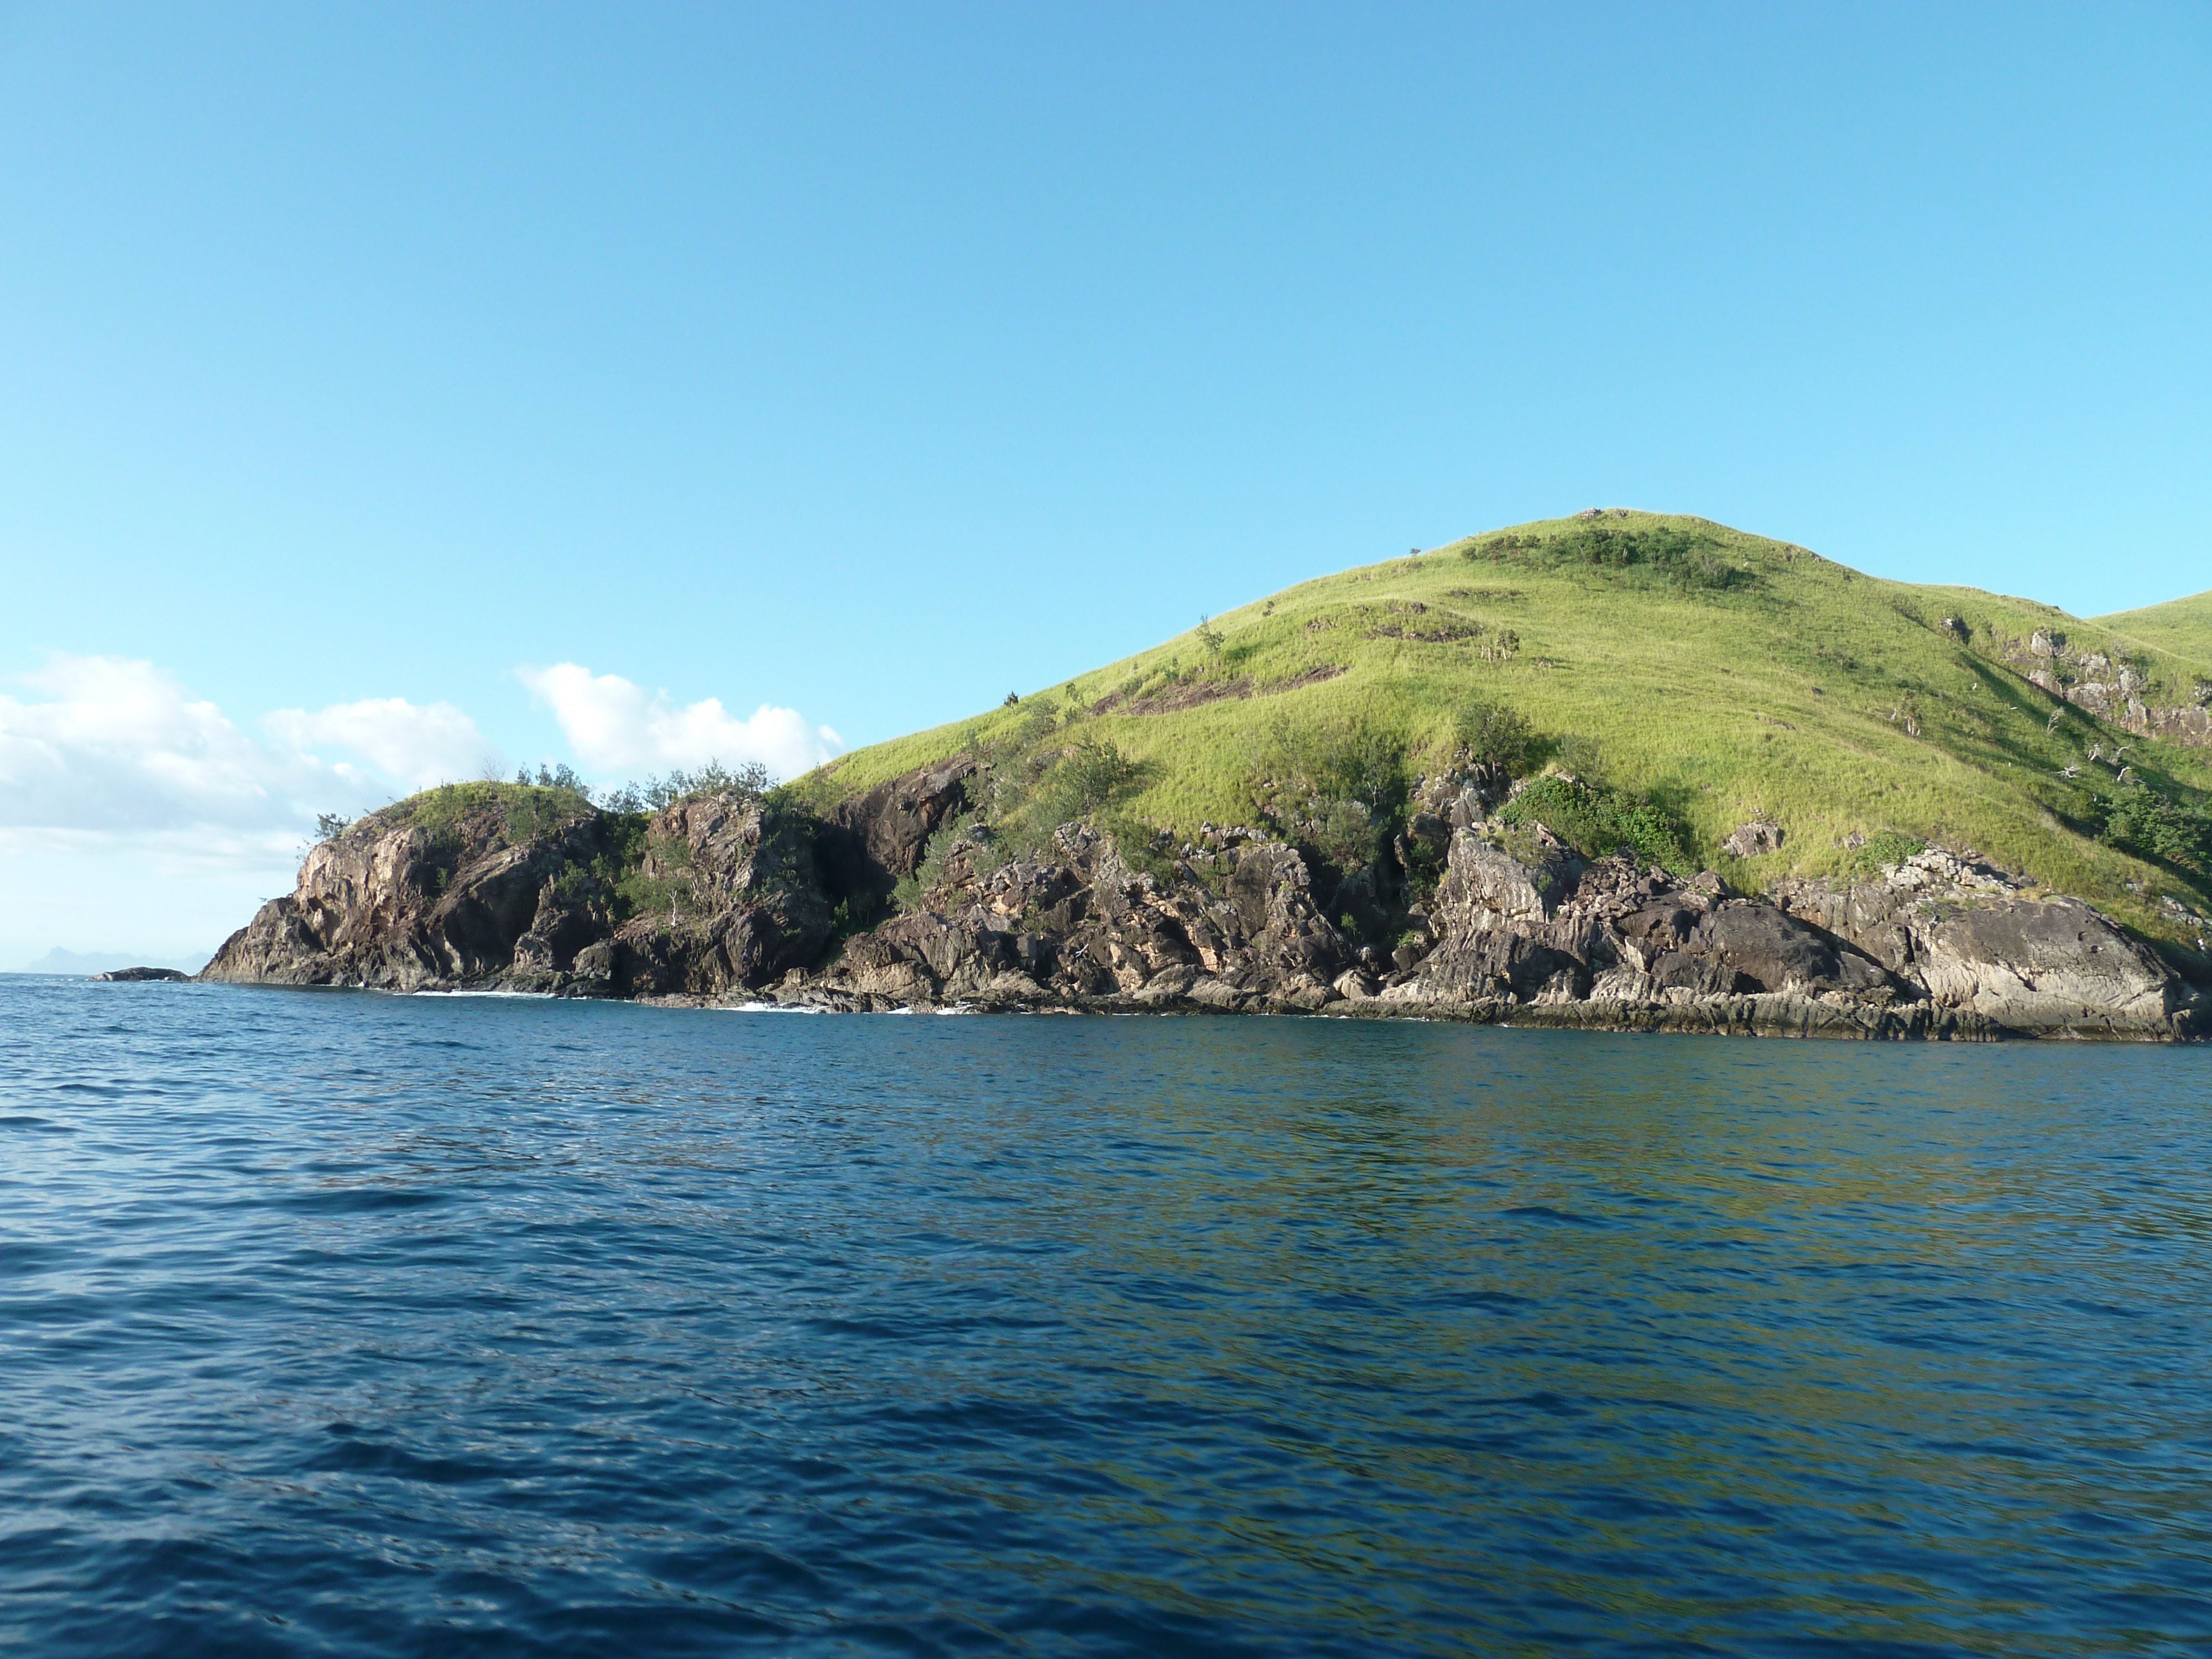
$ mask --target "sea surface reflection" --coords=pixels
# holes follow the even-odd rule
[[[1869,1047],[1263,1019],[791,1018],[494,1000],[416,999],[0,977],[0,1644],[40,1654],[1808,1653],[2147,1654],[2212,1644],[2212,1052],[2083,1046]]]

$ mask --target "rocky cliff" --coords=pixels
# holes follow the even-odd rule
[[[2186,745],[2212,746],[2212,683],[2197,682],[2187,703],[2159,705],[2145,701],[2148,682],[2142,672],[2097,649],[2070,644],[2064,632],[2045,629],[2034,630],[2027,641],[2005,640],[1999,646],[2004,659],[2039,688],[2124,732]]]
[[[1403,905],[1407,839],[1393,868],[1336,872],[1304,850],[1248,829],[1207,826],[1192,842],[1125,848],[1082,820],[1018,850],[962,811],[985,797],[980,765],[964,760],[908,775],[819,814],[742,794],[702,795],[666,805],[640,827],[583,804],[522,823],[495,802],[429,826],[392,808],[313,848],[292,896],[273,901],[226,944],[203,976],[215,981],[412,990],[473,987],[560,994],[746,1000],[846,1011],[934,1006],[1346,1013],[1632,1029],[1975,1038],[2023,1034],[2173,1039],[2202,1034],[2203,999],[2156,954],[2079,901],[2045,894],[1971,856],[1931,848],[1859,883],[1784,881],[1765,897],[1734,895],[1711,873],[1684,879],[1626,854],[1587,860],[1536,827],[1503,832],[1485,815],[1503,780],[1476,775],[1442,781],[1411,816],[1408,836],[1436,854],[1434,889]],[[930,883],[886,918],[886,896],[921,872]]]

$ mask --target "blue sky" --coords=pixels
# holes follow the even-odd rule
[[[285,884],[302,811],[361,805],[437,773],[550,757],[617,776],[714,744],[802,757],[966,714],[1305,577],[1488,527],[1606,503],[1699,513],[1899,578],[1970,582],[2097,613],[2212,586],[2204,516],[2212,225],[2212,12],[2202,6],[1972,8],[125,8],[0,5],[0,966],[44,947],[202,949]],[[90,899],[88,878],[162,903]]]

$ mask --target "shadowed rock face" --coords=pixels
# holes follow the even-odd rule
[[[957,762],[944,767],[905,775],[839,805],[817,833],[817,855],[825,883],[837,894],[889,895],[900,878],[912,874],[919,864],[929,836],[968,805],[967,783],[977,770],[972,763]]]
[[[2024,896],[1986,870],[1934,852],[1873,884],[1793,889],[1791,905],[1730,896],[1711,874],[1686,883],[1624,856],[1586,862],[1539,833],[1528,863],[1466,830],[1455,833],[1424,944],[1401,948],[1390,965],[1339,932],[1311,899],[1308,867],[1294,848],[1246,836],[1207,872],[1185,864],[1167,881],[1133,872],[1113,848],[1083,826],[1066,826],[1047,859],[995,864],[983,844],[956,846],[925,908],[854,939],[820,972],[792,975],[772,993],[781,1001],[843,1008],[957,1000],[994,1006],[1090,1003],[1283,1011],[1320,1008],[1652,1029],[1756,1030],[1859,1036],[1994,1036],[2011,1031],[2169,1037],[2191,1034],[2196,996],[2157,959],[2081,903]]]
[[[265,903],[247,927],[233,935],[200,975],[208,980],[292,984],[343,984],[412,990],[491,979],[513,967],[516,945],[531,925],[549,884],[572,862],[586,862],[599,848],[597,823],[582,818],[520,845],[509,845],[495,818],[466,823],[447,837],[374,816],[310,850],[293,894]]]
[[[404,991],[489,984],[518,990],[624,995],[690,991],[710,995],[763,982],[817,954],[830,933],[830,913],[814,862],[811,823],[765,813],[757,803],[712,796],[670,805],[651,821],[642,873],[665,884],[680,878],[683,896],[647,914],[619,921],[604,882],[574,879],[617,859],[611,821],[593,812],[514,844],[495,811],[469,818],[442,834],[374,816],[310,852],[293,895],[270,902],[219,951],[201,977],[242,982],[355,985]]]
[[[618,920],[605,883],[613,823],[591,813],[514,845],[490,817],[435,837],[418,827],[368,820],[310,854],[294,895],[270,903],[222,948],[205,978],[427,989],[467,984],[586,995],[751,998],[843,1010],[939,1004],[1359,1012],[1605,1027],[1980,1038],[2012,1031],[2173,1038],[2196,1031],[2198,997],[2154,956],[2078,901],[2034,896],[1988,868],[1932,848],[1867,884],[1783,883],[1771,900],[1731,896],[1710,873],[1686,882],[1625,855],[1586,861],[1536,830],[1506,851],[1471,827],[1455,829],[1434,902],[1388,958],[1328,920],[1350,912],[1349,879],[1324,884],[1325,908],[1301,853],[1247,830],[1206,831],[1206,852],[1144,874],[1088,825],[1065,824],[1038,854],[1008,859],[981,833],[954,842],[921,908],[836,944],[833,905],[881,894],[918,867],[927,837],[966,807],[973,769],[963,764],[896,779],[818,821],[732,796],[693,798],[652,819],[637,891],[659,897]]]

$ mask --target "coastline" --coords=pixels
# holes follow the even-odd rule
[[[2205,1036],[2207,997],[2155,950],[2093,908],[1960,848],[1927,847],[1854,881],[1785,878],[1764,894],[1740,894],[1711,870],[1686,877],[1625,850],[1586,857],[1539,827],[1504,831],[1489,817],[1480,779],[1452,777],[1401,861],[1435,872],[1417,891],[1377,866],[1340,871],[1296,845],[1251,829],[1206,825],[1190,844],[1132,848],[1086,821],[1068,821],[1033,847],[1008,847],[973,811],[978,769],[966,764],[905,777],[821,817],[735,792],[684,797],[645,821],[643,873],[664,896],[644,915],[613,909],[592,884],[611,820],[588,810],[521,830],[498,801],[430,830],[402,812],[363,822],[310,851],[293,895],[267,902],[198,976],[208,981],[473,994],[516,992],[696,1006],[768,1005],[833,1012],[1300,1014],[1627,1032],[1985,1042],[2009,1036],[2179,1042]]]
[[[1974,1012],[1917,1005],[1869,1011],[1781,993],[1693,999],[1666,1005],[1595,1000],[1523,1003],[1492,997],[1462,1002],[1342,999],[1313,1006],[1280,999],[1249,998],[1235,1006],[1182,994],[1146,996],[1115,994],[1060,1000],[982,994],[947,1000],[902,1002],[875,996],[805,990],[782,999],[759,993],[720,997],[680,993],[624,997],[517,988],[495,983],[421,986],[404,990],[367,985],[261,983],[259,988],[416,997],[611,1003],[669,1010],[820,1015],[1286,1018],[1473,1025],[1597,1033],[1905,1042],[2078,1042],[2191,1045],[2212,1041],[2212,1031],[2196,1009],[2184,1010],[2160,1025],[2123,1025],[2087,1014],[2072,1022],[2010,1026]]]

